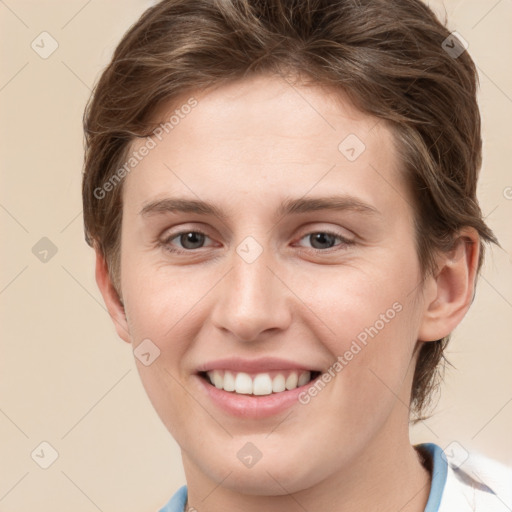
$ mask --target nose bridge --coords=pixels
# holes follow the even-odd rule
[[[240,341],[251,341],[258,337],[264,331],[277,328],[284,329],[289,319],[289,312],[286,308],[286,290],[282,283],[276,278],[271,270],[274,259],[271,254],[268,245],[264,247],[252,237],[246,237],[233,251],[231,258],[231,270],[226,276],[220,288],[214,311],[213,320],[218,328],[227,329]]]
[[[233,269],[231,273],[232,288],[232,292],[237,298],[240,304],[246,303],[251,306],[255,300],[260,307],[263,303],[263,299],[272,293],[270,279],[272,275],[268,267],[270,263],[268,256],[268,249],[253,259],[252,258],[246,259],[244,255],[240,255],[243,247],[241,243],[237,250],[237,254],[233,256]],[[251,254],[252,249],[249,249],[247,255]]]

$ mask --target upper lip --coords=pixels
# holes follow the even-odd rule
[[[230,357],[207,362],[198,366],[197,373],[218,369],[231,370],[239,372],[260,373],[273,370],[287,370],[322,371],[318,368],[315,368],[310,365],[279,358],[270,357],[266,357],[255,359],[246,359],[238,357]]]

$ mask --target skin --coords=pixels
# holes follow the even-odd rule
[[[342,94],[312,85],[290,84],[276,76],[257,76],[193,94],[199,103],[129,174],[124,181],[120,289],[124,309],[109,277],[103,256],[97,252],[96,279],[120,336],[135,348],[147,337],[161,350],[160,356],[147,368],[136,359],[142,383],[160,418],[181,447],[189,494],[189,505],[201,512],[338,510],[423,511],[430,491],[430,476],[408,439],[409,398],[418,346],[449,334],[462,319],[472,300],[478,253],[477,233],[468,228],[460,232],[462,242],[451,253],[438,255],[438,271],[422,280],[415,244],[412,209],[389,126],[355,109]],[[219,410],[202,392],[195,371],[200,363],[234,355],[252,359],[267,354],[326,369],[350,348],[352,341],[398,301],[402,308],[308,405],[295,404],[283,413],[266,419],[240,419]],[[322,210],[278,216],[276,212],[283,199],[335,195],[349,195],[371,206],[377,213]],[[152,201],[179,197],[208,201],[224,211],[226,217],[169,211],[144,215],[140,211]],[[367,147],[352,163],[337,148],[348,134],[355,134]],[[261,245],[262,254],[250,265],[236,253],[236,247],[249,235]],[[247,442],[253,443],[263,456],[251,469],[243,466],[236,454]],[[199,229],[206,234],[203,244],[189,245],[176,234]],[[317,243],[313,235],[327,230],[354,242],[347,244],[337,238]],[[168,248],[182,249],[183,254],[169,252]]]

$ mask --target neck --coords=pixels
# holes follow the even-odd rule
[[[245,494],[236,487],[236,478],[230,481],[229,472],[227,477],[219,483],[207,478],[183,453],[183,460],[188,486],[188,500],[186,510],[198,510],[202,512],[219,512],[227,510],[231,512],[258,512],[262,510],[269,512],[302,512],[306,510],[321,510],[325,512],[360,512],[360,510],[378,510],[382,512],[424,512],[430,491],[431,474],[422,464],[420,455],[410,444],[406,436],[406,443],[386,442],[376,450],[375,442],[371,443],[351,466],[334,473],[327,478],[306,489],[291,493],[281,488],[273,481],[269,483],[269,489],[276,489],[275,495]]]

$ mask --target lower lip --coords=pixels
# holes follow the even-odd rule
[[[238,394],[234,392],[228,392],[217,388],[209,383],[203,377],[196,375],[208,397],[222,410],[234,416],[240,417],[257,419],[270,417],[280,413],[298,403],[298,399],[299,395],[315,383],[318,377],[307,384],[294,389],[268,395],[250,395]]]

